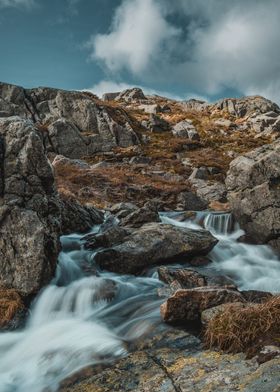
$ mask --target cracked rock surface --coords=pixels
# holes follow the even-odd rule
[[[226,180],[226,184],[228,191],[228,198],[236,218],[249,235],[255,240],[260,243],[269,243],[278,250],[280,250],[280,144],[278,142],[273,144],[261,147],[243,156],[241,156],[232,161],[230,167]]]

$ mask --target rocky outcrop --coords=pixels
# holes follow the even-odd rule
[[[175,136],[187,138],[191,140],[199,141],[200,139],[199,135],[196,129],[191,120],[185,120],[178,123],[172,128],[172,132]]]
[[[235,117],[243,117],[253,115],[266,113],[271,112],[275,112],[280,114],[280,110],[277,104],[263,97],[259,96],[251,96],[237,99],[229,98],[221,100],[213,105],[210,105],[209,108],[212,111],[224,111]]]
[[[92,94],[83,92],[67,91],[48,88],[38,88],[27,90],[16,86],[0,83],[0,117],[7,117],[16,115],[30,119],[37,124],[38,128],[42,133],[45,147],[47,151],[65,155],[70,158],[79,158],[89,156],[99,151],[108,151],[117,146],[126,147],[139,143],[139,138],[133,130],[131,121],[126,113],[122,108],[111,111],[108,107],[101,105]]]
[[[280,182],[280,143],[275,143],[257,149],[243,156],[238,157],[232,162],[226,179],[226,183],[228,191],[228,198],[235,216],[237,220],[246,231],[249,236],[258,243],[271,243],[276,249],[280,250],[280,190],[279,186]]]
[[[280,112],[269,112],[267,113],[258,115],[254,115],[250,117],[249,122],[250,126],[252,127],[255,132],[265,134],[270,134],[274,132],[280,133]]]
[[[265,392],[277,391],[280,380],[279,372],[280,358],[271,360],[259,366],[255,359],[247,360],[244,354],[224,354],[214,351],[202,351],[199,339],[184,331],[172,328],[167,331],[158,332],[151,338],[143,344],[139,344],[136,350],[125,358],[121,359],[113,366],[100,368],[92,367],[71,377],[60,386],[59,392],[86,392],[91,391],[106,392],[110,391],[119,392],[142,392],[146,391],[161,392],[191,392],[205,391],[230,392],[241,390],[248,392],[254,392],[258,391]]]
[[[1,262],[0,275],[0,285],[13,288],[25,295],[36,293],[39,289],[51,279],[54,273],[59,250],[60,218],[60,203],[55,188],[52,168],[44,152],[42,137],[31,121],[17,117],[0,118],[0,134],[2,142],[2,178],[0,206],[0,258]]]
[[[146,128],[153,132],[161,132],[168,131],[170,128],[170,124],[162,118],[155,114],[150,114],[149,121],[146,121],[142,122],[142,125]]]
[[[119,93],[115,99],[115,100],[120,101],[124,101],[128,103],[140,101],[146,101],[147,99],[143,92],[140,88],[134,87],[135,88],[128,89],[123,91]]]
[[[202,111],[207,110],[208,106],[207,102],[203,101],[204,100],[191,99],[181,103],[182,108],[187,111]]]
[[[103,250],[97,253],[95,257],[95,262],[102,268],[113,272],[126,273],[135,273],[140,271],[145,268],[154,264],[167,262],[177,260],[186,260],[192,256],[206,254],[214,247],[217,241],[209,232],[203,230],[199,231],[158,223],[153,223],[145,225],[125,238],[123,242],[108,249]]]
[[[194,321],[199,320],[203,311],[225,303],[240,302],[246,302],[242,296],[238,291],[220,287],[198,287],[198,288],[179,290],[173,295],[163,304],[161,306],[161,314],[164,321],[171,323],[181,323],[185,324],[189,321]]]

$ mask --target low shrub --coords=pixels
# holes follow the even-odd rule
[[[241,352],[245,352],[250,356],[254,355],[259,349],[266,344],[272,344],[279,345],[280,339],[280,296],[275,296],[270,299],[260,304],[253,304],[247,307],[239,309],[232,305],[227,306],[226,309],[210,320],[206,327],[204,334],[204,340],[207,348],[217,348],[221,350],[233,353]]]

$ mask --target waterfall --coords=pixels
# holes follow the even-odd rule
[[[163,300],[158,298],[157,289],[163,285],[158,279],[147,277],[121,276],[106,272],[100,272],[98,276],[89,276],[84,272],[82,267],[84,263],[93,263],[92,252],[84,250],[81,245],[81,235],[64,236],[61,240],[63,249],[60,255],[56,275],[52,283],[41,292],[31,308],[31,315],[28,320],[25,329],[19,332],[0,333],[0,392],[41,392],[47,390],[52,392],[57,390],[61,381],[74,372],[86,366],[105,362],[108,363],[127,354],[127,342],[141,337],[154,325],[158,324],[160,320],[159,308]]]
[[[230,234],[234,229],[234,219],[231,213],[208,213],[205,218],[204,221],[204,227],[208,230],[214,233],[219,234],[225,234],[223,235]]]
[[[229,277],[234,280],[238,287],[243,290],[261,290],[271,292],[280,292],[280,261],[278,256],[269,246],[263,245],[253,245],[240,242],[237,240],[245,233],[240,228],[238,224],[234,222],[233,218],[230,213],[220,213],[205,211],[195,213],[193,219],[187,219],[183,221],[177,221],[175,217],[181,213],[161,213],[161,220],[165,223],[171,224],[196,230],[204,228],[210,231],[219,241],[218,243],[210,253],[209,257],[212,261],[205,272],[218,275],[224,275]]]
[[[109,363],[127,354],[128,342],[141,337],[160,322],[159,308],[164,299],[158,299],[157,290],[164,285],[158,279],[155,267],[150,269],[144,276],[122,275],[101,271],[95,266],[92,252],[84,249],[79,234],[61,237],[62,246],[55,278],[38,296],[31,309],[31,313],[24,330],[0,334],[0,392],[31,392],[56,391],[61,381],[76,371],[88,365],[104,363]],[[238,238],[243,234],[229,213],[198,212],[191,220],[188,216],[176,220],[178,213],[161,213],[161,220],[166,223],[195,230],[208,229],[219,241],[209,255],[212,262],[200,272],[228,276],[233,279],[240,289],[250,289],[280,292],[280,260],[269,246],[251,245],[238,242]],[[95,227],[92,232],[97,232],[99,227]],[[189,265],[182,263],[182,268]]]

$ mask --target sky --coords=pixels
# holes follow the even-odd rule
[[[0,0],[0,81],[21,85],[27,88],[41,86],[80,90],[87,89],[99,95],[139,85],[148,94],[157,94],[179,99],[199,98],[212,101],[225,97],[237,97],[245,95],[262,95],[280,104],[280,0],[60,0]]]

